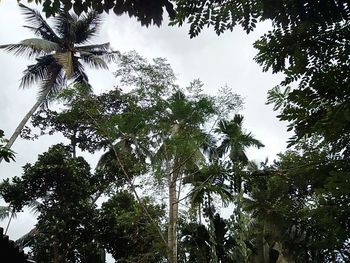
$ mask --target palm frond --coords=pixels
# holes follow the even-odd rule
[[[38,230],[35,226],[34,228],[24,235],[16,240],[15,243],[19,248],[23,250],[26,247],[30,246],[32,244],[34,237],[38,234]]]
[[[42,204],[39,201],[35,200],[31,200],[28,204],[27,206],[29,207],[31,213],[32,212],[34,214],[40,213],[39,212],[39,208]]]
[[[85,63],[91,67],[93,68],[100,69],[108,69],[107,63],[100,57],[91,53],[82,51],[80,53],[80,57],[84,63]]]
[[[244,116],[239,114],[235,114],[233,121],[234,123],[240,126],[242,126],[243,122]]]
[[[0,206],[0,220],[3,220],[9,217],[10,217],[12,210],[10,207],[11,206]]]
[[[38,82],[43,80],[48,79],[49,69],[55,63],[55,58],[51,55],[46,55],[48,56],[44,56],[37,59],[37,63],[32,65],[29,65],[25,71],[22,73],[24,74],[21,80],[20,87],[25,88]]]
[[[88,77],[86,73],[85,74],[85,69],[84,67],[76,57],[73,57],[74,62],[73,63],[73,71],[74,73],[71,79],[74,82],[72,83],[77,83],[85,85],[89,85],[88,81]]]
[[[75,30],[74,28],[77,18],[75,15],[71,15],[70,13],[65,11],[61,11],[54,19],[54,27],[56,31],[63,41],[64,42],[75,40]]]
[[[108,42],[106,43],[100,44],[88,45],[80,46],[76,48],[78,52],[79,51],[87,51],[85,52],[101,51],[108,52],[110,49],[110,43]]]
[[[60,90],[65,87],[66,87],[67,81],[66,75],[62,69],[62,66],[56,63],[57,64],[52,65],[52,68],[48,71],[48,75],[46,79],[43,79],[39,93],[39,98],[43,95],[45,95],[45,102],[44,106],[46,106],[48,102],[48,98],[54,95]]]
[[[22,12],[26,18],[26,22],[31,23],[29,24],[31,25],[26,27],[33,31],[36,35],[40,36],[44,39],[55,42],[59,42],[60,38],[58,37],[54,31],[43,18],[39,12],[26,6],[22,4],[18,4],[22,10]]]
[[[254,138],[255,137],[251,134],[253,133],[249,133],[245,135],[244,135],[246,139],[247,142],[247,146],[251,146],[259,148],[258,149],[265,146],[265,145],[258,140]]]
[[[109,63],[112,62],[116,62],[119,57],[121,56],[119,51],[111,51],[110,48],[110,44],[108,43],[103,43],[105,44],[88,45],[76,47],[76,51],[80,53],[85,52],[87,52],[99,57],[100,58]]]
[[[85,15],[82,16],[75,24],[75,34],[76,38],[75,40],[76,44],[83,44],[88,42],[98,31],[102,20],[100,15],[96,12],[90,12]]]
[[[30,58],[48,54],[58,50],[60,49],[60,46],[56,43],[48,40],[35,38],[30,38],[32,39],[27,39],[22,41],[18,44],[13,44],[1,45],[0,48],[13,53],[17,56],[24,56]]]

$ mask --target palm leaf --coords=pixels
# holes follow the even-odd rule
[[[48,71],[51,66],[52,68],[52,64],[56,63],[56,62],[55,58],[51,55],[46,55],[48,56],[44,56],[37,59],[37,63],[32,65],[29,65],[25,71],[23,72],[24,74],[21,80],[20,87],[24,88],[39,82],[43,80],[48,79],[48,75],[49,73]]]
[[[95,35],[98,31],[102,20],[100,15],[96,12],[89,12],[88,14],[84,15],[76,22],[75,27],[76,44],[83,44],[89,41],[89,39]]]
[[[32,9],[22,4],[19,4],[20,8],[22,9],[22,13],[26,16],[26,20],[31,25],[26,27],[33,31],[36,35],[40,36],[44,39],[55,42],[59,42],[61,40],[60,39],[53,30],[43,18],[38,11]]]
[[[78,18],[75,14],[71,14],[65,11],[61,11],[54,19],[54,27],[59,36],[61,37],[64,43],[71,43],[75,42],[76,37],[75,32],[76,34],[76,29],[75,29]]]
[[[38,230],[35,226],[34,228],[24,235],[16,240],[15,243],[19,248],[23,250],[26,247],[30,246],[32,243],[34,239],[34,237],[38,234]]]
[[[8,206],[0,206],[0,220],[3,220],[9,217],[10,217],[10,216],[12,209]]]
[[[57,93],[58,91],[66,86],[66,82],[67,80],[63,70],[62,69],[61,65],[57,64],[52,65],[52,67],[48,72],[47,78],[42,80],[41,89],[40,87],[39,94],[39,98],[43,95],[45,95],[45,99],[44,102],[46,106],[49,98],[53,95]]]
[[[88,65],[93,68],[100,69],[108,69],[107,63],[100,57],[91,53],[82,51],[80,53],[80,57],[83,61],[84,62]]]
[[[86,73],[85,74],[85,69],[84,67],[76,57],[74,57],[73,60],[74,60],[73,65],[74,73],[71,80],[74,82],[72,83],[77,83],[85,85],[89,85],[88,81],[88,77]]]
[[[1,45],[0,48],[5,50],[9,52],[13,52],[16,56],[24,56],[30,58],[48,54],[58,50],[60,49],[60,47],[57,43],[43,39],[33,38],[29,39],[27,39],[22,41],[18,44],[13,44]]]
[[[101,44],[87,45],[77,47],[77,51],[85,51],[90,52],[97,51],[108,52],[110,49],[110,43],[108,42],[106,43]]]

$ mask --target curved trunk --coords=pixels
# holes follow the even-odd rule
[[[17,127],[13,134],[6,145],[6,146],[9,150],[20,134],[22,130],[30,118],[42,104],[46,98],[46,97],[49,92],[49,90],[48,90],[44,93],[42,94],[34,105],[24,117]],[[3,158],[0,158],[0,163],[2,162]]]

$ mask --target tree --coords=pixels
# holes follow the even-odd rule
[[[197,169],[204,168],[209,159],[207,151],[212,146],[211,137],[205,127],[213,124],[220,113],[219,109],[228,112],[234,110],[233,105],[240,105],[240,98],[235,96],[236,104],[230,101],[227,105],[213,97],[205,95],[200,91],[201,83],[197,81],[193,82],[188,89],[181,89],[176,86],[174,74],[169,65],[164,59],[155,59],[152,64],[133,52],[120,57],[118,70],[115,74],[120,88],[126,87],[134,87],[130,92],[123,92],[119,89],[97,96],[90,93],[80,93],[78,89],[68,89],[64,91],[62,97],[68,98],[67,108],[60,113],[46,111],[38,114],[34,119],[34,126],[38,126],[49,132],[62,131],[68,139],[73,135],[76,147],[94,152],[98,149],[107,149],[97,168],[101,174],[112,187],[122,189],[126,188],[132,191],[149,221],[157,231],[167,249],[169,261],[177,262],[177,245],[179,241],[177,237],[177,222],[180,202],[184,187],[184,178]],[[140,180],[152,181],[157,187],[168,199],[169,214],[167,224],[168,238],[163,232],[148,210],[147,205],[137,189],[146,184],[139,184]],[[218,192],[221,185],[217,184]],[[83,142],[90,139],[89,143]]]
[[[232,172],[233,178],[231,179],[231,183],[233,181],[234,190],[237,192],[241,192],[242,182],[242,172],[244,168],[248,163],[248,158],[245,152],[248,147],[255,147],[259,148],[264,146],[259,140],[255,139],[251,133],[246,133],[243,129],[243,116],[236,114],[231,121],[224,120],[220,120],[218,127],[216,130],[217,133],[222,135],[222,140],[220,145],[218,148],[218,153],[219,157],[224,157],[227,153],[232,165]]]
[[[182,240],[181,244],[182,260],[178,262],[196,262],[200,263],[215,262],[236,262],[236,260],[233,256],[233,250],[236,245],[229,227],[229,222],[221,217],[217,212],[213,217],[213,230],[209,229],[209,227],[199,223],[190,222],[181,224],[181,230],[180,235]],[[216,259],[213,257],[215,253]]]
[[[291,26],[293,30],[302,25],[309,24],[321,24],[325,25],[340,21],[349,19],[348,1],[343,1],[337,2],[332,0],[320,1],[304,0],[300,2],[296,1],[285,1],[285,2],[266,0],[246,0],[242,1],[236,0],[231,1],[225,0],[221,1],[211,0],[200,1],[178,0],[176,3],[177,16],[174,22],[180,26],[186,21],[190,23],[190,37],[196,37],[206,25],[213,26],[217,34],[220,34],[227,30],[232,30],[235,26],[239,25],[243,27],[247,33],[251,32],[259,21],[271,20],[275,28],[287,29]]]
[[[332,144],[336,153],[345,149],[344,154],[348,154],[349,129],[347,118],[349,114],[349,82],[348,78],[349,62],[348,52],[349,48],[349,22],[350,18],[349,1],[336,1],[332,0],[318,1],[305,0],[301,1],[272,1],[268,0],[254,1],[217,1],[211,0],[194,2],[185,0],[178,0],[177,5],[177,18],[174,23],[181,25],[187,20],[191,25],[190,33],[191,37],[198,35],[205,25],[214,26],[215,31],[219,34],[232,29],[239,24],[249,33],[255,27],[259,20],[271,20],[273,29],[260,38],[254,45],[259,52],[255,59],[262,67],[264,71],[270,70],[274,73],[283,73],[285,77],[280,86],[271,90],[269,96],[269,103],[275,103],[275,109],[281,109],[280,120],[291,122],[288,129],[296,132],[289,142],[292,144],[303,138],[316,134],[321,135],[322,139]],[[291,86],[294,82],[295,89],[291,90]]]
[[[315,137],[312,141],[304,141],[299,143],[300,150],[290,150],[283,154],[279,155],[279,159],[271,166],[265,165],[262,170],[253,171],[248,178],[248,198],[243,201],[243,209],[250,215],[254,222],[250,231],[251,246],[256,250],[255,255],[264,254],[266,259],[271,249],[277,251],[277,257],[282,258],[288,262],[323,262],[332,261],[346,262],[349,257],[348,228],[349,208],[348,203],[348,162],[332,154],[328,145],[319,146],[319,138]],[[265,242],[265,248],[261,245]]]
[[[129,191],[124,190],[115,192],[110,199],[102,204],[102,207],[97,220],[97,224],[101,226],[98,232],[98,240],[107,250],[117,262],[163,262],[166,257],[167,245],[163,243],[154,226],[150,222],[142,207],[135,198]],[[161,225],[165,215],[164,206],[153,204],[151,199],[146,198],[145,203],[150,214],[159,225]]]
[[[80,18],[67,12],[61,11],[53,20],[55,27],[51,27],[42,17],[39,12],[20,4],[20,6],[29,24],[25,26],[40,38],[25,39],[18,44],[1,45],[0,48],[12,53],[36,59],[36,64],[30,65],[24,72],[20,86],[24,88],[36,83],[40,85],[39,97],[37,101],[20,123],[6,145],[7,148],[10,148],[33,113],[41,106],[48,102],[48,99],[59,90],[63,88],[67,85],[67,81],[84,85],[88,85],[88,78],[85,72],[83,63],[91,67],[99,69],[107,69],[107,63],[114,59],[115,53],[109,51],[109,43],[94,45],[87,44],[91,38],[97,33],[99,25],[101,21],[99,15],[95,12],[90,12]]]
[[[17,212],[34,201],[39,201],[38,208],[39,214],[35,234],[30,245],[32,249],[36,262],[76,262],[79,260],[86,262],[101,262],[101,248],[94,238],[95,230],[94,220],[96,211],[92,198],[97,189],[95,183],[97,178],[90,171],[90,167],[82,157],[72,158],[68,148],[61,145],[55,145],[49,149],[49,151],[39,156],[38,161],[33,165],[27,164],[24,168],[24,172],[22,177],[14,177],[11,181],[7,179],[3,181],[0,187],[0,192],[5,201]]]

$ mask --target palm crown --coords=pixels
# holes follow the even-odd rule
[[[115,59],[116,52],[111,52],[108,43],[92,45],[87,42],[97,33],[101,20],[100,16],[95,12],[90,12],[79,17],[62,11],[54,18],[52,28],[43,18],[39,12],[23,5],[19,4],[26,18],[27,25],[25,27],[32,31],[38,38],[25,39],[18,44],[14,44],[0,45],[0,48],[20,56],[20,55],[36,59],[36,63],[28,66],[21,80],[20,87],[27,87],[36,83],[40,84],[39,96],[38,100],[22,120],[9,140],[6,147],[10,148],[24,127],[28,120],[32,115],[41,105],[46,104],[48,98],[55,93],[66,86],[68,81],[72,84],[81,84],[88,85],[88,78],[85,72],[84,64],[97,69],[102,68],[107,70],[107,63]]]
[[[236,114],[233,119],[234,120],[229,121],[225,120],[221,120],[218,125],[217,132],[223,135],[223,139],[221,144],[218,149],[218,152],[220,157],[224,155],[229,151],[229,157],[232,162],[237,162],[248,163],[248,158],[245,152],[246,148],[253,146],[259,148],[264,146],[259,140],[255,139],[253,135],[249,132],[250,133],[245,133],[242,127],[243,121],[243,115]]]
[[[107,68],[107,63],[114,59],[115,53],[109,51],[109,43],[94,45],[87,45],[91,38],[97,33],[101,20],[100,16],[94,11],[80,17],[62,11],[54,18],[52,28],[43,18],[39,12],[23,5],[19,3],[28,24],[25,27],[32,31],[38,38],[25,39],[18,44],[1,45],[0,48],[4,49],[17,55],[23,55],[30,58],[36,58],[36,63],[29,66],[24,72],[21,82],[21,87],[26,87],[32,84],[39,82],[41,87],[40,93],[45,93],[45,99],[51,94],[66,86],[68,79],[73,83],[79,83],[88,84],[88,78],[85,72],[83,63],[94,68]]]

